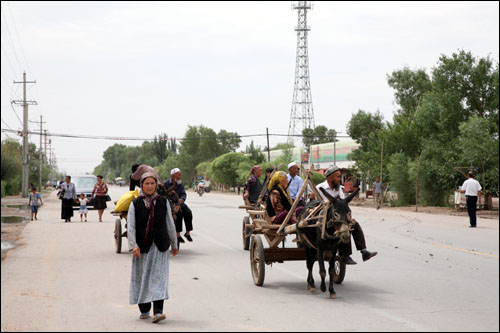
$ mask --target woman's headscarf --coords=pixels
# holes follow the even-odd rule
[[[261,166],[259,165],[255,165],[251,168],[249,176],[255,175],[255,171]]]
[[[271,191],[277,186],[285,196],[288,200],[290,202],[292,202],[286,190],[282,187],[281,182],[284,178],[288,178],[286,173],[282,171],[277,171],[279,172],[275,172],[275,173],[271,179],[268,186],[269,191]]]
[[[157,193],[158,185],[158,179],[155,173],[151,172],[147,172],[143,174],[142,173],[140,182],[141,188],[139,192],[139,197],[142,198],[147,209],[149,210],[147,226],[145,237],[146,244],[147,243],[152,232],[153,227],[155,222],[154,212],[154,208],[157,198],[158,200],[159,194]],[[154,179],[157,185],[155,190],[153,194],[148,195],[143,191],[142,187],[144,180],[150,177]]]

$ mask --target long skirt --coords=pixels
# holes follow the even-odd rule
[[[106,201],[106,196],[96,196],[95,199],[94,208],[99,210],[103,210],[107,208]]]
[[[160,252],[154,243],[153,243],[148,253],[141,253],[141,258],[132,257],[132,270],[130,288],[130,304],[141,304],[159,300],[164,300],[169,298],[168,292],[169,270],[169,255],[168,251]]]
[[[70,218],[73,217],[73,209],[72,207],[73,199],[64,199],[63,197],[62,202],[61,215],[61,219],[63,219],[65,220]]]
[[[282,212],[278,214],[277,214],[273,222],[271,223],[276,224],[282,224],[288,214],[288,210],[287,212],[286,210]],[[302,206],[295,209],[295,216],[298,218],[304,208],[303,206]],[[292,224],[294,223],[291,218],[290,219],[288,222],[288,224]]]

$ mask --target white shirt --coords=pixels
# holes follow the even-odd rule
[[[328,200],[324,195],[320,189],[320,188],[324,188],[332,197],[337,198],[344,199],[345,197],[343,189],[343,186],[339,186],[339,189],[337,190],[334,189],[332,190],[329,185],[327,181],[325,180],[324,182],[317,185],[316,187],[319,192],[321,195],[324,201],[328,201]]]
[[[478,190],[479,192],[482,188],[479,182],[476,180],[472,178],[468,178],[463,184],[461,188],[461,189],[465,191],[465,195],[468,196],[477,196],[478,194]]]

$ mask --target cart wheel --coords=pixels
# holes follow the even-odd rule
[[[342,262],[342,261],[339,255],[337,254],[335,258],[334,267],[334,274],[333,279],[334,283],[339,284],[343,282],[345,276],[346,270],[346,264]]]
[[[248,251],[250,246],[251,230],[246,228],[246,226],[250,224],[250,220],[248,216],[245,216],[243,219],[242,235],[243,243],[243,249]]]
[[[265,274],[265,265],[264,252],[264,248],[261,237],[258,235],[254,235],[251,239],[250,254],[250,258],[252,275],[254,282],[254,284],[258,286],[262,286],[264,282]]]
[[[115,222],[115,229],[114,233],[115,243],[115,247],[116,253],[121,253],[122,237],[121,219],[116,219]]]

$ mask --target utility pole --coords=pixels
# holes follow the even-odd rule
[[[26,101],[26,83],[36,83],[36,81],[26,81],[26,74],[24,71],[23,76],[23,81],[19,82],[14,81],[15,84],[19,83],[23,83],[23,101],[12,101],[12,103],[19,104],[23,105],[23,149],[22,172],[22,197],[25,198],[28,196],[29,169],[28,144],[28,105],[37,105],[36,101]]]
[[[268,162],[270,162],[270,153],[269,138],[268,128],[266,126],[267,142],[267,148],[268,158]]]
[[[334,153],[333,151],[334,157],[334,164],[336,167],[336,140],[337,142],[336,137],[336,133],[335,131],[334,142]]]
[[[42,120],[42,115],[40,115],[40,122],[32,121],[30,121],[30,122],[39,124],[40,128],[40,132],[39,136],[40,136],[39,155],[39,190],[41,190],[42,186],[42,175],[43,167],[42,148],[42,124],[44,123]]]
[[[384,137],[382,137],[381,155],[380,160],[381,158],[380,163],[380,183],[383,184],[382,178],[383,174],[383,157],[384,141]]]

